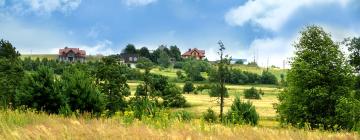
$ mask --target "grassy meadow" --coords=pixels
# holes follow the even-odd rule
[[[39,113],[29,110],[24,112],[15,110],[0,110],[0,139],[8,139],[12,140],[25,139],[188,139],[258,139],[277,140],[282,139],[287,140],[292,139],[296,140],[305,139],[360,139],[359,135],[355,132],[348,132],[344,131],[338,132],[334,132],[315,130],[298,129],[290,127],[280,127],[279,123],[276,118],[276,112],[273,107],[274,103],[278,103],[277,95],[284,90],[275,85],[232,85],[228,84],[227,86],[230,97],[225,99],[225,103],[224,114],[228,111],[235,97],[238,96],[245,101],[249,100],[244,98],[244,90],[253,87],[260,89],[265,92],[261,100],[250,100],[255,107],[260,117],[259,125],[255,127],[246,125],[231,125],[227,126],[219,124],[210,124],[201,119],[201,114],[211,107],[215,112],[219,113],[219,105],[216,98],[209,97],[207,89],[197,94],[184,94],[189,106],[181,109],[169,109],[161,115],[167,116],[172,113],[184,110],[190,113],[194,117],[189,121],[185,121],[172,118],[164,117],[160,119],[146,119],[129,121],[132,117],[128,111],[120,115],[118,114],[109,118],[103,117],[97,119],[93,118],[86,114],[81,116],[64,117],[60,115],[51,115],[44,113]],[[160,74],[169,77],[170,81],[174,81],[178,87],[183,87],[184,83],[178,82],[176,73],[179,69],[164,69],[154,68],[150,73]],[[234,65],[233,68],[260,74],[265,69],[256,67],[250,67],[242,65]],[[279,79],[281,74],[286,74],[286,70],[274,68],[269,70]],[[133,96],[137,87],[142,81],[133,81],[128,81]],[[31,55],[31,59],[41,58],[56,59],[55,55]],[[196,86],[207,84],[204,82],[193,83]],[[206,73],[202,73],[203,77],[207,77]],[[23,54],[22,58],[29,57]]]

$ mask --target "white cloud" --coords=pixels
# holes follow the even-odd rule
[[[339,4],[343,7],[347,6],[351,0],[298,0],[294,1],[290,0],[249,0],[244,4],[232,9],[226,13],[225,18],[226,22],[231,25],[239,26],[243,26],[244,24],[249,23],[257,25],[263,28],[268,30],[277,31],[286,23],[293,13],[300,9],[301,7],[308,6],[323,4],[330,4],[332,3]]]
[[[108,56],[107,55],[115,54],[115,51],[110,47],[114,44],[112,42],[108,40],[103,40],[105,41],[100,41],[95,44],[94,46],[82,45],[74,45],[70,47],[73,47],[82,49],[86,51],[87,55],[95,55],[100,54]]]
[[[34,13],[37,15],[51,15],[51,13],[55,12],[59,12],[67,14],[72,11],[78,8],[81,3],[82,0],[24,0],[17,2],[9,3],[9,5],[5,5],[5,11],[9,14],[15,14],[13,13],[24,15],[22,14]],[[1,5],[1,1],[6,1],[4,0],[0,0],[0,7]]]
[[[155,2],[157,2],[157,0],[123,0],[124,3],[128,6],[145,6]]]

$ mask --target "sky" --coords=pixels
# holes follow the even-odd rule
[[[217,60],[218,40],[222,40],[226,48],[226,53],[233,58],[255,60],[262,66],[273,65],[280,67],[292,57],[295,50],[293,44],[297,42],[299,37],[299,32],[309,25],[317,25],[323,27],[326,32],[330,33],[335,41],[341,41],[345,38],[360,36],[360,0],[229,0],[0,0],[0,38],[8,40],[23,54],[56,54],[60,48],[71,47],[85,49],[89,55],[101,54],[105,55],[118,54],[129,43],[133,44],[138,48],[145,46],[151,49],[155,49],[160,45],[177,45],[183,53],[191,47],[206,50],[206,57],[210,60]]]

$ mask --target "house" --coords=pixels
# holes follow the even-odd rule
[[[130,67],[135,67],[135,62],[136,64],[140,56],[137,54],[121,53],[120,56],[124,63],[128,64]]]
[[[203,59],[205,56],[205,50],[199,50],[196,48],[192,49],[188,49],[188,51],[181,55],[183,59],[184,58],[191,58],[191,57],[195,58],[199,60]]]
[[[66,47],[63,49],[59,49],[59,59],[60,61],[71,62],[77,62],[75,61],[84,62],[85,60],[86,53],[85,50],[81,50],[78,48],[70,48]]]

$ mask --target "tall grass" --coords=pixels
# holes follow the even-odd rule
[[[38,113],[31,111],[22,112],[18,111],[0,110],[0,123],[1,127],[0,134],[0,139],[59,139],[136,139],[221,139],[268,139],[266,140],[296,139],[359,139],[359,134],[347,132],[336,132],[311,131],[288,128],[275,129],[259,127],[253,127],[244,125],[226,126],[218,124],[210,124],[200,119],[184,121],[169,116],[168,112],[163,112],[161,117],[153,119],[149,118],[139,121],[135,119],[131,122],[126,122],[126,119],[131,119],[131,112],[127,112],[127,116],[124,114],[118,114],[113,117],[109,118],[90,119],[86,117],[64,117],[56,115],[49,115],[42,113]]]

